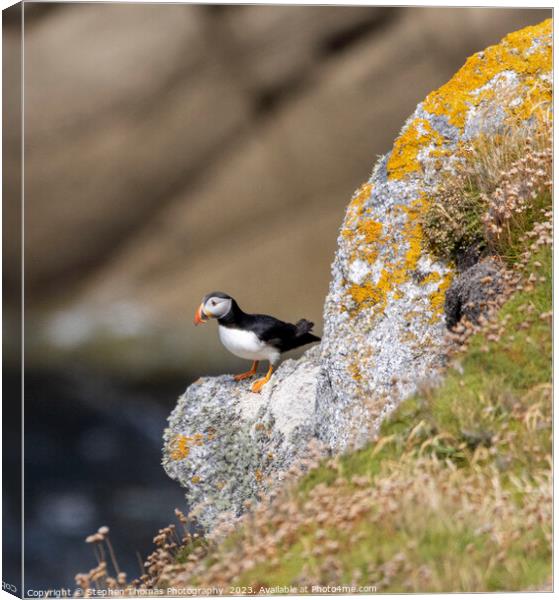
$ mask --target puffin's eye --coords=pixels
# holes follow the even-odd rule
[[[215,300],[211,300],[211,305],[214,306],[216,305],[216,301]]]

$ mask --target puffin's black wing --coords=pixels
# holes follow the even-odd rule
[[[267,315],[247,315],[250,319],[250,330],[254,332],[259,339],[283,352],[287,351],[312,342],[321,340],[310,332],[314,324],[302,318],[297,324],[288,323]]]
[[[281,341],[291,338],[296,334],[296,329],[294,325],[282,321],[271,316],[256,314],[254,315],[249,315],[250,321],[250,330],[254,332],[260,340],[280,349]]]

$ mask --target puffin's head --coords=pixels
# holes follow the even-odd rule
[[[199,307],[196,312],[194,319],[194,324],[197,325],[204,323],[210,318],[216,318],[218,319],[224,317],[231,309],[233,301],[232,297],[222,292],[213,292],[204,296],[204,297]]]

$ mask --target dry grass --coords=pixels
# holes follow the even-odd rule
[[[441,461],[428,450],[437,440],[427,437],[419,453],[414,439],[408,439],[410,449],[395,460],[386,460],[377,476],[366,475],[354,476],[348,481],[341,467],[334,482],[317,484],[303,497],[294,491],[273,501],[262,503],[246,519],[239,533],[214,549],[209,560],[168,567],[164,577],[174,586],[248,586],[257,592],[262,586],[293,584],[304,585],[373,585],[380,591],[480,591],[495,589],[522,589],[526,583],[536,584],[547,572],[551,549],[551,484],[549,471],[543,471],[534,477],[514,477],[504,486],[499,470],[493,465],[488,468],[486,453],[480,450],[473,456],[468,469],[458,468],[451,460]],[[535,419],[533,410],[526,419]]]
[[[520,160],[525,157],[527,152],[545,152],[550,148],[552,128],[551,111],[538,112],[539,117],[527,122],[507,122],[499,133],[490,135],[484,134],[477,136],[463,150],[464,161],[460,169],[469,187],[478,190],[480,194],[490,196],[500,185],[504,175]]]
[[[503,172],[494,191],[484,198],[488,208],[482,218],[487,242],[491,252],[503,258],[510,265],[518,258],[518,251],[521,244],[519,238],[533,229],[535,219],[542,219],[542,211],[551,210],[552,162],[551,134],[549,130],[546,135],[542,134],[526,141],[524,152],[512,165],[508,170]]]
[[[502,258],[510,264],[518,258],[519,239],[526,234],[541,217],[542,211],[551,209],[552,152],[551,122],[549,113],[545,112],[531,125],[510,123],[497,135],[481,135],[459,151],[461,158],[436,193],[422,223],[429,248],[435,256],[456,262],[459,268],[466,255],[473,253],[475,259],[484,254],[493,254]]]
[[[116,556],[110,539],[108,526],[101,526],[97,532],[88,536],[85,541],[92,546],[97,565],[85,573],[78,573],[75,577],[76,583],[85,595],[92,595],[99,590],[119,590],[128,585],[127,577],[127,573],[120,570]],[[113,570],[112,576],[110,570],[111,566]]]

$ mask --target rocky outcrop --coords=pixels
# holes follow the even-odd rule
[[[318,436],[339,452],[352,443],[361,444],[376,430],[383,417],[404,397],[415,390],[419,381],[435,377],[443,363],[445,326],[443,310],[446,292],[454,276],[452,265],[439,262],[427,252],[420,219],[435,198],[437,185],[453,174],[452,165],[464,144],[480,134],[497,134],[510,116],[527,121],[539,103],[549,101],[551,97],[551,21],[510,34],[501,43],[471,57],[452,79],[421,102],[404,126],[391,151],[378,162],[370,179],[355,195],[349,207],[340,233],[330,289],[325,306],[321,369],[317,400]]]
[[[497,134],[509,117],[528,123],[536,108],[551,99],[551,21],[508,35],[501,43],[469,58],[464,66],[449,82],[425,98],[406,122],[390,153],[379,160],[371,177],[352,198],[339,235],[330,288],[324,311],[324,336],[320,348],[309,350],[299,362],[287,361],[273,377],[273,385],[259,397],[249,392],[247,384],[233,384],[230,377],[202,380],[185,391],[169,420],[164,463],[168,473],[186,487],[189,504],[208,503],[201,513],[204,523],[211,524],[219,510],[241,511],[243,501],[256,495],[261,479],[276,474],[304,454],[305,444],[315,436],[328,450],[337,453],[371,439],[383,418],[405,397],[415,391],[422,380],[435,378],[445,361],[445,296],[456,275],[454,266],[435,259],[426,248],[421,218],[432,203],[437,202],[436,186],[452,174],[463,146],[479,134]],[[457,293],[466,305],[475,297],[468,285],[457,284]],[[476,276],[467,280],[482,283],[488,273],[474,266]]]
[[[255,498],[264,485],[279,481],[294,462],[305,457],[309,444],[315,433],[315,405],[317,378],[319,367],[319,348],[315,347],[307,351],[302,359],[285,361],[275,373],[270,383],[258,395],[250,391],[251,381],[235,382],[230,375],[201,379],[189,387],[179,400],[169,419],[169,426],[165,432],[164,467],[167,473],[187,489],[187,498],[190,506],[197,506],[201,524],[211,525],[220,513],[231,513],[235,516],[241,513],[244,501]]]

